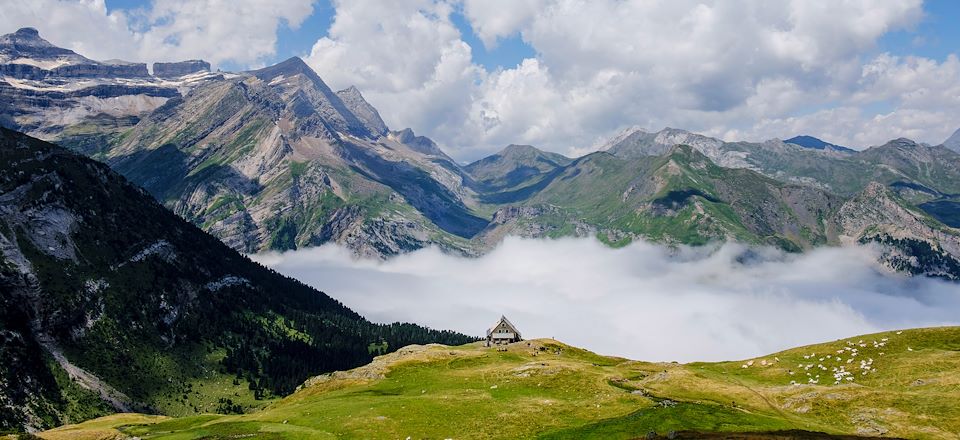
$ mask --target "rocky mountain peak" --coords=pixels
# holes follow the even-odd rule
[[[277,64],[260,69],[253,72],[257,77],[266,80],[272,79],[282,75],[287,77],[302,74],[319,78],[313,70],[300,57],[294,56],[283,61]]]
[[[30,27],[25,27],[18,30],[13,34],[20,37],[33,38],[39,38],[39,32],[37,29]]]
[[[416,136],[414,132],[411,128],[406,128],[404,129],[390,132],[388,136],[389,137],[401,143],[405,143],[409,142],[415,138]]]
[[[530,145],[522,144],[510,144],[503,149],[499,154],[503,156],[524,155],[535,155],[542,152],[542,151]]]
[[[59,65],[66,64],[91,63],[94,62],[68,49],[57,47],[41,37],[37,29],[30,27],[24,27],[13,33],[0,36],[0,62],[16,61],[26,64],[35,64],[40,61],[59,61]],[[47,67],[56,67],[50,63]]]
[[[352,110],[351,106],[355,107],[360,111],[363,107],[362,103],[346,104],[337,93],[333,92],[314,70],[299,57],[292,57],[280,63],[250,72],[259,79],[267,82],[298,107],[317,114],[335,131],[349,134],[362,138],[376,138],[381,133],[387,131],[378,132],[369,128],[368,123]]]
[[[41,80],[49,77],[60,78],[141,78],[150,76],[144,64],[115,60],[107,62],[94,61],[65,48],[58,47],[43,39],[35,28],[22,28],[13,33],[0,36],[0,74],[24,79]]]
[[[446,156],[433,140],[424,136],[417,136],[411,128],[407,128],[397,131],[391,131],[386,134],[387,138],[394,141],[405,145],[413,150],[423,154],[439,156]]]
[[[601,145],[598,149],[600,151],[604,151],[608,150],[614,146],[623,142],[632,136],[639,134],[646,134],[646,130],[638,126],[634,125],[624,129]]]
[[[831,150],[847,152],[855,152],[852,149],[842,146],[827,142],[813,136],[805,135],[797,135],[782,142],[807,148],[819,150]]]
[[[194,73],[200,72],[211,71],[211,63],[198,59],[175,62],[157,62],[153,64],[153,75],[162,78],[175,78]]]
[[[365,100],[360,91],[356,86],[351,86],[336,93],[346,106],[352,112],[362,121],[369,131],[375,135],[382,136],[388,132],[388,127],[382,119],[375,107]]]
[[[943,146],[956,152],[960,153],[960,129],[958,129],[946,140],[942,144]]]
[[[921,145],[910,139],[901,137],[888,142],[889,145],[906,148],[915,148],[921,146]]]

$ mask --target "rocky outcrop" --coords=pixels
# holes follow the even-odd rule
[[[908,270],[913,273],[931,275],[960,280],[960,237],[956,231],[928,217],[918,210],[911,208],[890,189],[874,181],[861,193],[843,204],[835,217],[843,238],[848,241],[877,242],[890,248],[884,253],[884,259],[897,270]]]
[[[960,129],[957,129],[948,139],[943,142],[943,146],[953,151],[960,153]]]
[[[59,64],[84,64],[92,61],[68,49],[58,47],[41,38],[38,31],[34,28],[20,28],[14,33],[0,36],[0,62],[7,63],[16,60],[31,60],[35,62],[44,62],[51,68]]]
[[[223,79],[222,75],[198,74],[172,79],[155,77],[149,74],[146,64],[118,60],[94,61],[67,49],[57,47],[42,38],[36,29],[24,28],[0,38],[0,125],[66,144],[81,151],[100,151],[104,146],[92,146],[91,142],[101,143],[123,130],[110,122],[107,127],[100,126],[105,118],[138,119],[173,98],[208,80]],[[171,65],[172,70],[190,71],[208,69],[208,65],[200,60]]]
[[[153,64],[153,75],[162,78],[175,78],[190,74],[199,72],[210,71],[211,67],[210,63],[202,60],[188,60],[177,62],[157,62]]]
[[[68,65],[55,68],[50,71],[49,76],[73,78],[108,78],[112,77],[123,78],[145,78],[149,76],[145,63],[119,63],[115,64],[95,63]]]
[[[352,86],[348,88],[335,93],[340,98],[350,111],[354,113],[365,125],[370,132],[376,136],[381,136],[386,134],[388,130],[387,126],[381,118],[377,110],[365,100],[359,90],[356,87]]]
[[[298,57],[293,57],[278,64],[254,71],[249,72],[261,80],[269,83],[280,95],[288,99],[294,110],[302,116],[306,113],[316,114],[331,131],[347,133],[360,138],[376,138],[375,134],[371,133],[364,122],[355,114],[346,105],[303,60]]]
[[[12,34],[0,36],[0,74],[20,79],[41,80],[49,77],[80,78],[112,77],[123,78],[142,78],[150,76],[144,63],[133,63],[117,60],[102,62],[94,61],[77,54],[73,51],[55,46],[40,37],[39,32],[33,28],[22,28]]]
[[[413,150],[423,154],[445,157],[446,156],[433,140],[424,136],[417,136],[410,127],[399,131],[391,131],[387,134],[387,138],[407,146]]]

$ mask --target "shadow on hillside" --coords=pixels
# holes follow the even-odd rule
[[[435,180],[425,171],[403,162],[392,162],[345,144],[340,147],[342,153],[352,164],[352,169],[367,178],[384,184],[403,196],[406,201],[442,230],[464,238],[471,238],[487,226],[489,220],[476,216],[447,188]]]
[[[244,176],[229,166],[213,163],[204,165],[203,158],[195,158],[185,153],[169,142],[155,149],[138,151],[131,154],[114,158],[109,161],[109,166],[146,190],[163,204],[172,199],[178,200],[191,189],[204,182],[215,182],[219,185],[238,188],[245,194],[257,194],[262,188],[259,183]]]

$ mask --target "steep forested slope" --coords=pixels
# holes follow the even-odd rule
[[[0,278],[2,309],[0,336],[0,429],[47,427],[116,409],[179,414],[242,410],[261,405],[256,400],[290,392],[308,375],[364,364],[376,353],[413,343],[470,341],[466,336],[404,324],[382,325],[370,323],[327,295],[260,266],[165,209],[146,193],[102,164],[4,128],[0,133]]]

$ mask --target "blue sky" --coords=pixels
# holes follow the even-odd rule
[[[924,4],[924,18],[914,29],[894,31],[887,34],[880,39],[878,47],[880,51],[902,56],[909,55],[921,56],[938,60],[942,60],[951,53],[955,53],[960,46],[960,22],[957,21],[960,16],[960,2],[953,0],[926,0]]]
[[[956,22],[960,14],[960,1],[950,0],[925,0],[924,5],[925,17],[914,29],[892,31],[880,38],[876,52],[881,53],[886,52],[900,56],[914,55],[939,60],[956,51],[960,44],[960,25]],[[471,46],[473,61],[489,70],[514,67],[525,58],[535,57],[536,51],[517,34],[499,41],[495,48],[488,51],[476,35],[462,11],[458,9],[451,18],[461,33],[463,40]],[[318,0],[314,3],[313,12],[296,30],[283,25],[278,32],[277,52],[274,61],[280,61],[293,56],[301,56],[309,53],[312,46],[318,39],[326,36],[336,11],[329,0]],[[149,6],[150,0],[105,0],[108,11],[119,9],[135,9]],[[225,62],[224,68],[241,68]]]
[[[474,32],[460,9],[450,17],[459,30],[463,38],[471,47],[474,62],[492,71],[498,68],[513,68],[525,58],[535,57],[535,50],[523,41],[519,34],[500,40],[494,49],[487,50]],[[277,50],[274,62],[278,62],[293,56],[302,56],[309,53],[312,46],[320,38],[326,36],[336,11],[329,0],[318,0],[314,3],[313,12],[296,30],[283,25],[278,32]],[[135,9],[149,7],[150,0],[107,0],[106,5],[109,12],[118,9]],[[228,62],[223,67],[228,70],[243,68]]]

